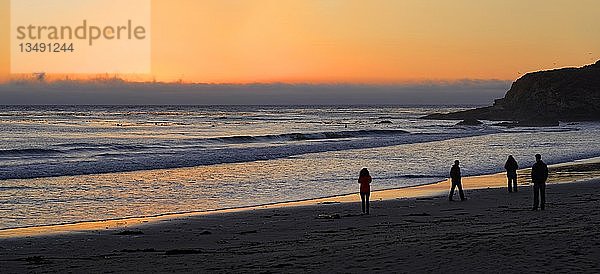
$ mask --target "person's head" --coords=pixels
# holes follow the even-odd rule
[[[455,160],[454,163],[454,165],[459,165],[459,160]]]
[[[370,176],[369,173],[368,169],[367,168],[363,168],[362,170],[361,168],[360,174],[359,176],[361,177],[366,176]]]
[[[540,154],[537,154],[535,155],[536,161],[541,161],[541,155]]]
[[[508,158],[509,160],[513,160],[514,159],[513,155],[509,155]]]

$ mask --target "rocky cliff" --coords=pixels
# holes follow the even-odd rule
[[[504,98],[495,100],[494,106],[486,107],[452,113],[427,115],[424,119],[442,119],[446,120],[453,119],[459,120],[466,119],[503,120],[521,121],[525,124],[534,124],[538,121],[543,124],[553,121],[600,121],[600,60],[594,64],[578,68],[567,68],[529,73],[514,82]]]

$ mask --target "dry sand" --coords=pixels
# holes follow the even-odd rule
[[[532,192],[530,186],[522,186],[517,194],[506,192],[501,174],[467,178],[464,183],[468,189],[486,184],[492,188],[467,191],[468,201],[450,203],[444,193],[448,187],[446,182],[422,187],[373,193],[371,215],[360,215],[360,204],[348,200],[356,201],[358,194],[300,203],[204,214],[193,214],[156,219],[148,223],[127,226],[117,229],[93,229],[63,234],[0,238],[0,272],[233,272],[364,272],[368,271],[397,272],[600,272],[600,179],[564,184],[549,184],[547,188],[547,210],[531,212]],[[564,170],[581,175],[581,170],[570,167],[554,168],[553,181],[571,181],[580,177],[566,176]],[[433,197],[422,197],[426,193],[438,193]]]

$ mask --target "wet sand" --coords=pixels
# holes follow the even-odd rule
[[[412,188],[373,192],[371,215],[361,215],[357,195],[352,195],[205,214],[170,215],[151,220],[120,220],[116,229],[101,228],[102,222],[94,223],[97,227],[64,234],[11,237],[0,238],[0,272],[235,272],[354,272],[375,271],[398,272],[550,272],[559,271],[600,272],[600,179],[585,179],[598,176],[597,163],[580,163],[553,167],[547,191],[547,211],[531,211],[532,191],[528,185],[522,185],[517,193],[507,193],[505,177],[501,174],[465,178],[464,183],[468,200],[464,202],[448,202],[446,193],[449,186],[447,182]],[[528,183],[526,177],[521,177],[521,183]]]

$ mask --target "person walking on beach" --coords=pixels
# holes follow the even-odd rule
[[[517,192],[517,174],[518,164],[512,155],[509,155],[504,167],[506,170],[507,174],[508,186],[508,190],[509,192],[513,192],[513,184],[514,186],[514,191]]]
[[[461,173],[459,165],[459,160],[455,160],[454,164],[451,168],[450,172],[451,182],[452,184],[449,196],[449,201],[453,201],[454,190],[456,186],[457,188],[458,186],[458,190],[461,201],[467,200],[466,199],[462,188],[461,179]]]
[[[545,195],[546,181],[548,177],[548,168],[546,164],[541,160],[541,155],[536,153],[535,157],[537,162],[532,166],[531,177],[533,185],[534,197],[534,202],[532,210],[537,210],[539,204],[540,209],[543,210],[545,209]]]
[[[358,182],[360,185],[360,192],[362,209],[362,213],[365,214],[369,215],[369,208],[370,188],[370,184],[372,181],[372,179],[367,168],[363,168],[360,172]]]

